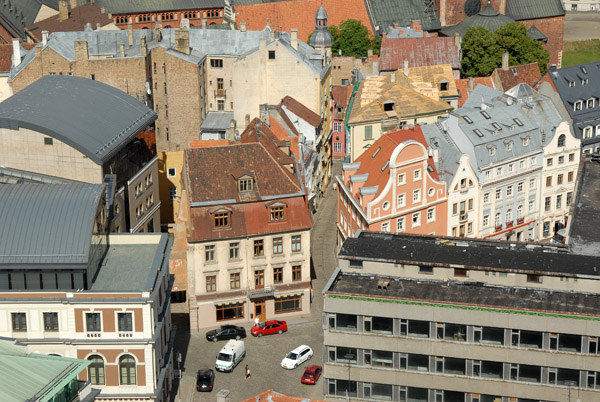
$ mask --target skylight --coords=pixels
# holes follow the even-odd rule
[[[373,158],[378,154],[381,149],[381,147],[378,147],[372,155],[371,157]]]
[[[485,111],[480,111],[481,114],[487,119],[491,119],[491,116]]]
[[[464,120],[469,124],[472,124],[473,123],[472,119],[468,116],[464,115],[466,116],[463,116]]]
[[[585,74],[587,74],[587,70],[586,67],[582,66],[580,67],[582,72]]]
[[[381,172],[382,172],[388,167],[389,163],[389,161],[386,161],[386,162],[382,168],[381,167]]]
[[[518,118],[514,118],[513,120],[518,126],[522,127],[524,125]]]
[[[498,123],[494,122],[493,124],[492,122],[492,125],[495,129],[499,131],[503,129],[502,128]]]
[[[475,134],[479,137],[483,137],[483,133],[478,129],[475,129],[473,130]]]

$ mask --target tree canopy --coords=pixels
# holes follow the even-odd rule
[[[354,19],[349,19],[342,22],[339,27],[332,25],[327,28],[333,39],[332,55],[338,55],[341,49],[341,54],[347,56],[366,57],[369,49],[373,49],[373,54],[379,54],[381,45],[381,37],[372,34],[367,27],[364,26],[361,21]],[[314,33],[314,32],[309,35],[308,42]]]
[[[463,75],[468,77],[481,76],[489,76],[495,68],[501,67],[502,61],[502,53],[506,50],[509,54],[509,65],[518,65],[537,62],[542,76],[548,70],[549,55],[540,43],[529,37],[525,26],[520,23],[510,23],[498,29],[494,34],[483,27],[472,27],[467,30],[462,41],[462,65]]]

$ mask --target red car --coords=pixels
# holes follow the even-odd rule
[[[277,333],[282,334],[283,332],[287,332],[287,325],[286,321],[269,320],[271,321],[262,322],[256,325],[251,328],[251,335],[260,337],[264,335],[268,335]]]
[[[317,365],[312,365],[307,367],[306,367],[305,371],[301,379],[302,384],[315,385],[318,380],[322,372],[322,367]]]

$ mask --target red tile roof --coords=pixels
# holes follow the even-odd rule
[[[459,94],[458,103],[458,107],[462,107],[470,95],[468,90],[468,86],[469,78],[464,78],[466,79],[461,79],[455,80],[456,86]],[[493,81],[490,77],[475,77],[473,84],[473,89],[478,85],[483,85],[487,86],[491,88],[495,88]]]
[[[9,72],[11,68],[12,64],[13,47],[11,42],[11,44],[0,44],[0,72]],[[31,49],[36,45],[28,43],[21,43],[21,45],[24,49],[29,50]]]
[[[372,32],[372,27],[366,9],[364,0],[294,0],[288,1],[268,2],[250,5],[235,5],[237,26],[242,22],[246,22],[248,30],[262,30],[268,23],[274,30],[290,32],[294,28],[298,29],[298,38],[306,43],[309,35],[315,30],[315,15],[322,3],[328,15],[328,26],[334,25],[338,26],[347,19],[357,19]]]
[[[31,35],[39,42],[42,40],[42,31],[46,29],[49,33],[54,32],[61,32],[82,31],[87,23],[91,24],[92,29],[96,29],[98,23],[101,27],[114,22],[107,14],[102,14],[100,8],[91,4],[87,4],[82,6],[72,9],[68,19],[60,21],[58,14],[40,21],[26,28],[26,31]]]
[[[293,98],[289,96],[285,96],[280,103],[280,106],[285,107],[297,116],[301,118],[307,122],[312,126],[316,128],[320,126],[322,120],[321,117]]]
[[[351,93],[351,90],[349,93],[348,88],[353,88],[350,86],[344,86],[334,85],[332,89],[332,98],[334,99],[336,106],[339,106],[343,107],[347,106],[348,100]]]
[[[380,67],[382,71],[395,71],[404,67],[404,61],[408,60],[410,68],[437,65],[450,64],[454,70],[460,67],[460,62],[458,54],[458,49],[454,42],[454,38],[448,37],[428,37],[426,38],[402,38],[396,39],[384,38],[382,42],[380,56]]]
[[[217,147],[230,145],[235,143],[231,141],[226,139],[218,139],[216,140],[191,140],[189,143],[189,147],[192,148],[200,148]]]
[[[512,66],[507,69],[496,68],[492,74],[492,78],[497,88],[503,91],[507,91],[521,83],[526,83],[532,87],[540,80],[541,76],[538,64],[536,63],[530,63],[524,65]]]
[[[366,187],[379,186],[378,190],[378,194],[384,189],[389,179],[389,167],[382,172],[382,168],[390,159],[393,152],[398,145],[404,142],[412,140],[418,142],[427,148],[428,146],[420,126],[418,125],[413,128],[398,130],[384,135],[376,141],[353,162],[360,163],[359,169],[354,173],[355,175],[368,174],[368,179],[359,187]],[[428,165],[434,169],[429,173],[433,179],[439,180],[433,159],[429,156]]]
[[[296,160],[301,160],[299,159],[298,136],[296,135],[290,135],[290,133],[279,124],[275,118],[271,118],[270,121],[270,129],[277,139],[284,141],[286,140],[290,141],[290,149],[292,153],[296,156]]]

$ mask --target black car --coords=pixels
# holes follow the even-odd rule
[[[246,332],[245,328],[233,325],[222,325],[219,329],[208,331],[206,335],[207,340],[215,342],[219,340],[235,339],[238,340],[246,337]]]
[[[214,373],[212,369],[205,368],[207,369],[202,369],[198,370],[196,387],[197,391],[202,392],[208,392],[212,391],[214,383]]]

